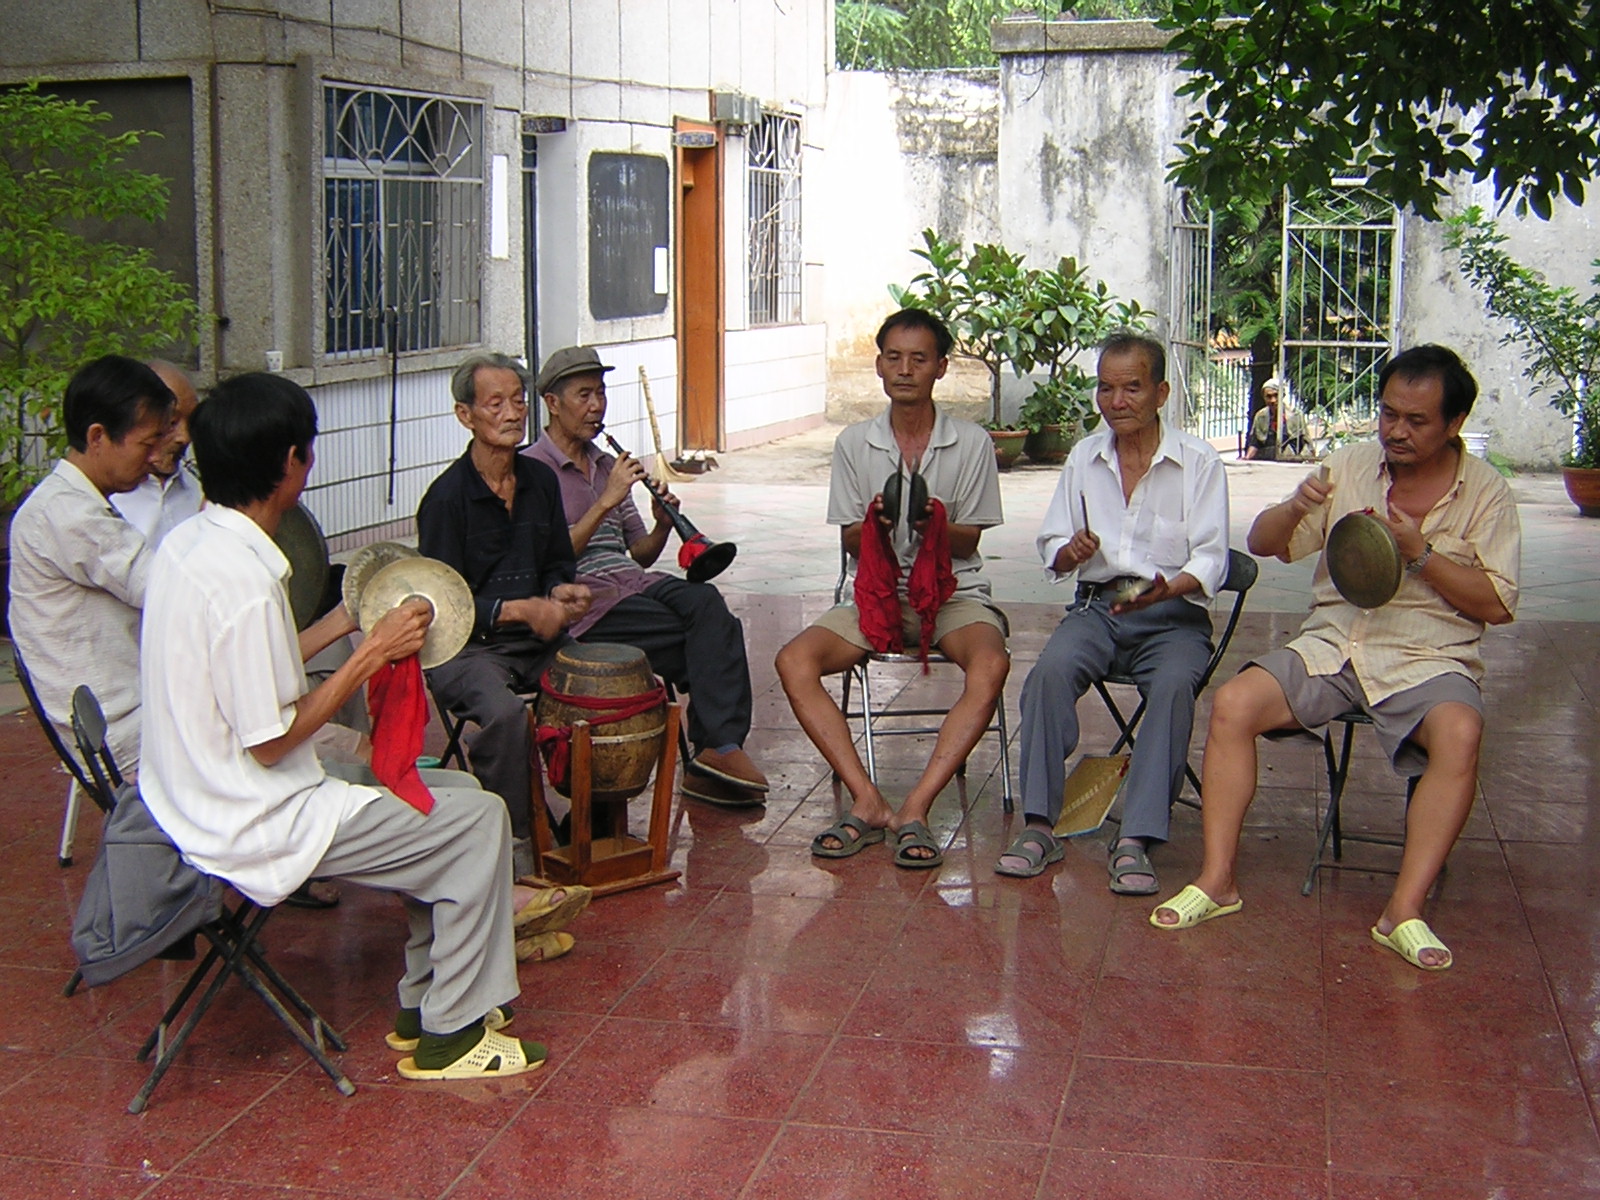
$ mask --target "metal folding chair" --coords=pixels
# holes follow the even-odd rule
[[[1218,592],[1234,592],[1234,597],[1229,615],[1222,632],[1214,641],[1214,650],[1197,684],[1196,697],[1204,692],[1231,643],[1249,591],[1258,577],[1259,569],[1254,557],[1230,548],[1227,574]],[[1134,746],[1136,730],[1146,711],[1146,702],[1143,696],[1131,717],[1125,717],[1106,685],[1137,686],[1133,676],[1117,673],[1095,681],[1093,685],[1119,729],[1119,736],[1109,752],[1115,755]],[[1177,801],[1194,808],[1200,808],[1201,781],[1191,764],[1185,762],[1185,775],[1197,798],[1191,801],[1180,794]]]
[[[109,812],[113,802],[112,795],[99,789],[82,765],[67,747],[45,712],[19,650],[13,645],[12,650],[15,672],[33,713],[49,743],[70,776],[61,836],[58,848],[58,863],[63,869],[73,866],[73,849],[82,797],[87,796],[103,812]]]
[[[231,911],[219,902],[220,914],[192,931],[174,932],[172,946],[198,932],[211,946],[138,1052],[137,1061],[147,1061],[152,1051],[157,1053],[152,1072],[128,1106],[131,1113],[142,1112],[154,1091],[230,975],[260,998],[312,1059],[325,1071],[342,1095],[353,1095],[355,1086],[327,1054],[327,1047],[343,1052],[348,1046],[265,958],[259,943],[260,932],[275,909],[260,907],[243,897]],[[138,794],[124,784],[106,740],[106,722],[100,706],[89,687],[79,686],[73,696],[73,730],[94,784],[107,794],[125,800]],[[114,979],[115,974],[99,977],[76,971],[64,991],[69,997],[85,979],[93,986]],[[203,983],[206,987],[177,1031],[168,1036],[173,1024]],[[170,847],[175,869],[183,864],[175,846]],[[286,1004],[301,1014],[298,1019]]]
[[[841,710],[847,721],[858,720],[862,723],[864,751],[869,777],[877,783],[875,737],[938,734],[939,724],[921,724],[908,727],[899,725],[877,728],[878,722],[888,719],[945,717],[949,709],[932,707],[874,707],[871,686],[872,666],[922,665],[919,654],[869,652],[864,659],[844,673],[842,683]],[[1003,691],[997,700],[994,717],[984,732],[998,735],[1003,809],[1008,815],[1014,809],[1009,750],[1009,737]],[[841,546],[841,570],[834,594],[835,604],[842,603],[850,572],[849,555]],[[952,660],[937,651],[929,651],[929,665],[950,664]],[[861,706],[852,710],[850,699],[852,684],[859,680]],[[964,760],[955,773],[961,778],[967,773]]]
[[[1334,718],[1324,730],[1322,741],[1329,786],[1329,800],[1319,823],[1318,838],[1302,888],[1302,896],[1310,896],[1319,871],[1355,869],[1376,874],[1399,874],[1396,869],[1367,866],[1353,869],[1342,863],[1343,841],[1403,848],[1405,839],[1371,834],[1344,832],[1341,825],[1341,802],[1348,780],[1353,738],[1357,726],[1373,724],[1362,710],[1355,709]],[[1407,778],[1406,799],[1408,808],[1416,787],[1418,777]],[[1336,755],[1334,746],[1334,725],[1342,726],[1342,742]],[[1331,838],[1334,861],[1323,858]],[[1441,868],[1435,887],[1442,885],[1447,865]]]

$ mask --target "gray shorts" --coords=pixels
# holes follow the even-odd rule
[[[1410,738],[1430,710],[1442,702],[1466,703],[1482,716],[1483,708],[1480,689],[1474,681],[1456,672],[1445,673],[1394,694],[1374,705],[1370,704],[1349,661],[1335,675],[1311,676],[1298,653],[1288,648],[1279,648],[1244,665],[1259,667],[1273,676],[1282,689],[1295,720],[1307,731],[1320,735],[1329,720],[1357,708],[1369,717],[1396,774],[1406,777],[1420,776],[1428,764],[1425,750]]]
[[[935,647],[950,633],[965,626],[981,623],[993,626],[1006,638],[1009,632],[1008,624],[1003,613],[980,601],[961,597],[952,597],[937,612],[931,645]],[[841,604],[827,611],[814,623],[814,627],[826,629],[864,651],[872,650],[869,640],[860,632],[858,609],[852,604]],[[915,653],[920,641],[921,623],[919,615],[908,603],[901,600],[902,631],[908,653]]]

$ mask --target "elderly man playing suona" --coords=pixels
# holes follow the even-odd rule
[[[479,727],[468,748],[472,769],[485,788],[501,796],[510,814],[516,875],[532,873],[532,742],[525,703],[517,693],[536,689],[542,673],[566,638],[565,629],[588,610],[589,590],[575,581],[576,565],[555,475],[545,464],[520,454],[527,426],[526,367],[504,354],[470,356],[454,373],[451,384],[456,417],[472,436],[465,453],[436,479],[422,499],[417,516],[420,553],[448,564],[463,575],[474,596],[476,615],[472,636],[460,655],[430,671],[430,682],[441,702]]]
[[[518,989],[512,943],[509,829],[504,807],[494,796],[472,789],[442,789],[406,801],[387,790],[348,783],[323,772],[310,738],[383,665],[417,654],[433,613],[426,601],[408,601],[378,620],[348,662],[314,690],[306,691],[301,649],[287,595],[288,562],[271,538],[284,514],[296,505],[313,463],[316,411],[303,388],[279,376],[254,373],[220,384],[193,417],[193,445],[210,505],[165,538],[151,571],[143,636],[144,765],[138,787],[152,816],[192,865],[227,882],[259,905],[276,905],[311,875],[333,876],[402,895],[410,926],[393,1044],[414,1050],[397,1068],[405,1079],[466,1079],[513,1075],[543,1065],[545,1048],[499,1034]]]
[[[1369,511],[1392,531],[1406,570],[1398,592],[1387,605],[1366,611],[1344,600],[1333,585],[1324,553],[1313,574],[1313,607],[1296,640],[1254,661],[1216,693],[1203,769],[1205,851],[1200,877],[1150,915],[1157,928],[1179,931],[1242,908],[1236,873],[1240,833],[1257,782],[1256,736],[1282,731],[1315,730],[1351,708],[1367,713],[1397,774],[1418,779],[1406,813],[1406,840],[1396,885],[1371,932],[1373,940],[1426,971],[1448,968],[1453,956],[1422,918],[1424,902],[1471,810],[1483,724],[1480,643],[1486,625],[1512,621],[1518,590],[1520,527],[1510,489],[1488,464],[1467,454],[1458,435],[1477,394],[1477,384],[1455,352],[1425,344],[1396,355],[1380,372],[1379,440],[1339,450],[1291,496],[1257,517],[1248,536],[1251,552],[1293,561],[1324,548],[1332,525],[1347,513]]]
[[[74,374],[65,393],[62,412],[69,451],[19,508],[11,524],[10,625],[13,638],[33,681],[45,712],[68,746],[74,744],[70,726],[71,694],[78,685],[87,684],[99,699],[109,722],[109,744],[120,765],[131,771],[140,758],[139,681],[139,633],[152,554],[144,536],[112,508],[110,497],[138,488],[163,448],[172,422],[174,395],[156,373],[138,361],[113,354],[89,362]]]
[[[1077,595],[1025,682],[1021,704],[1020,781],[1026,826],[997,864],[999,874],[1033,877],[1065,853],[1052,831],[1063,803],[1064,761],[1078,745],[1077,702],[1093,682],[1124,671],[1136,679],[1146,707],[1125,781],[1120,835],[1109,844],[1109,889],[1118,894],[1150,895],[1159,887],[1147,850],[1168,839],[1171,806],[1182,785],[1199,682],[1212,653],[1210,616],[1206,606],[1228,574],[1228,497],[1222,462],[1209,444],[1178,429],[1163,416],[1169,394],[1163,346],[1153,339],[1129,333],[1113,336],[1102,346],[1097,371],[1096,399],[1103,426],[1077,444],[1069,456],[1036,540],[1048,573],[1057,581],[1076,571]]]
[[[872,554],[896,580],[882,591],[885,612],[866,613],[853,604],[837,605],[780,650],[775,664],[792,707],[803,728],[852,796],[850,813],[812,839],[811,853],[822,858],[846,858],[893,833],[895,865],[909,869],[933,868],[943,861],[943,849],[926,822],[932,805],[988,727],[1009,671],[1005,617],[991,605],[978,547],[983,530],[1003,522],[993,445],[985,430],[936,409],[932,389],[947,370],[952,337],[940,320],[916,308],[891,314],[878,331],[876,369],[890,403],[879,417],[847,427],[835,441],[827,521],[840,526],[843,550],[860,562]],[[964,670],[962,694],[943,719],[927,763],[898,809],[885,798],[859,760],[847,722],[821,678],[848,670],[874,649],[862,620],[867,619],[879,635],[897,627],[905,647],[934,646]],[[913,512],[914,488],[906,485],[893,522],[882,511],[883,489],[904,463],[916,466],[925,482],[929,502]],[[929,580],[931,591],[912,585],[913,577]]]
[[[683,794],[726,806],[761,804],[769,783],[743,747],[751,725],[752,695],[743,630],[714,585],[647,570],[661,556],[671,526],[660,499],[652,499],[653,526],[647,530],[629,494],[646,473],[632,456],[612,457],[594,445],[608,411],[604,373],[611,370],[590,347],[567,347],[551,353],[538,376],[537,388],[547,408],[546,435],[523,453],[551,467],[559,481],[581,584],[591,589],[592,607],[569,629],[573,637],[633,646],[646,652],[653,671],[689,692],[688,731],[695,755],[685,766]]]

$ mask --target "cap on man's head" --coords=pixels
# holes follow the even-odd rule
[[[590,347],[574,346],[556,349],[546,359],[537,378],[536,388],[539,395],[547,394],[560,382],[575,375],[596,372],[605,373],[615,368],[602,363],[597,351]]]
[[[1275,376],[1267,379],[1262,385],[1262,390],[1263,394],[1270,392],[1281,396],[1284,390],[1283,384],[1281,379]]]

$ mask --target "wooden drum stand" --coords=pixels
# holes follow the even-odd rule
[[[663,750],[656,769],[647,840],[634,839],[627,831],[628,801],[604,802],[600,811],[609,817],[609,835],[594,837],[592,817],[593,747],[590,722],[575,721],[572,734],[570,844],[556,847],[550,826],[544,791],[542,756],[534,751],[531,776],[535,848],[539,874],[555,885],[570,884],[588,886],[597,896],[676,880],[682,872],[667,869],[667,845],[677,760],[680,705],[667,704]],[[529,708],[530,734],[538,720]]]

